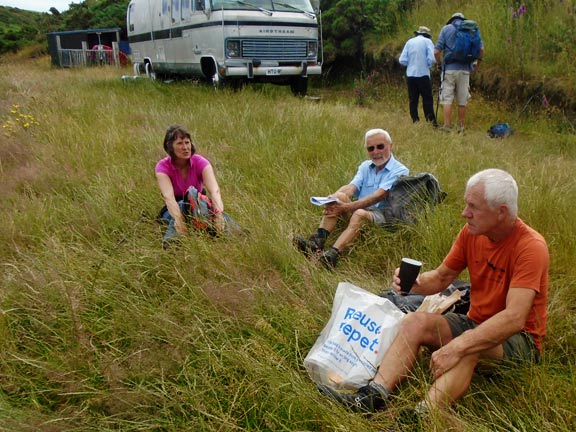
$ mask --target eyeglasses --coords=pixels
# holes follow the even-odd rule
[[[385,144],[380,143],[375,146],[370,146],[366,147],[368,152],[373,152],[375,149],[376,148],[379,150],[383,150],[385,148]]]

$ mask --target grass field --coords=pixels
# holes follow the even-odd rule
[[[482,168],[499,167],[512,172],[520,187],[520,216],[546,237],[551,253],[549,324],[541,366],[504,371],[497,377],[477,377],[468,395],[445,418],[433,419],[426,430],[500,431],[575,431],[576,272],[575,267],[576,135],[557,114],[503,107],[473,95],[465,136],[444,134],[410,121],[405,88],[384,83],[377,89],[382,98],[359,107],[351,90],[310,89],[321,101],[293,98],[287,88],[257,85],[235,93],[184,82],[165,84],[145,80],[121,81],[120,76],[131,72],[114,69],[56,70],[44,59],[0,66],[0,173],[2,206],[0,220],[0,429],[10,431],[193,431],[270,430],[277,431],[386,430],[399,411],[419,400],[430,378],[424,365],[397,392],[390,409],[367,418],[350,412],[320,396],[303,368],[303,360],[327,320],[338,281],[348,281],[377,293],[389,287],[391,275],[403,255],[422,259],[427,270],[439,264],[463,223],[460,215],[466,178]],[[393,135],[395,155],[414,172],[433,172],[449,197],[420,223],[390,233],[369,227],[333,273],[307,262],[290,244],[293,234],[312,234],[321,216],[308,197],[328,194],[351,179],[359,162],[366,157],[361,143],[366,128],[383,127]],[[247,236],[216,240],[199,233],[166,252],[161,247],[162,229],[153,219],[163,203],[154,176],[154,165],[163,155],[162,140],[167,125],[183,123],[192,133],[199,152],[213,161],[227,211],[247,230]],[[490,140],[485,134],[490,124],[508,120],[516,133],[506,140]]]

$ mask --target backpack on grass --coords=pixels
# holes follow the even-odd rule
[[[478,58],[480,52],[481,44],[480,31],[476,22],[471,20],[464,20],[452,24],[456,29],[454,47],[452,51],[445,60],[446,64],[457,63],[466,64],[470,64]]]
[[[214,217],[212,202],[206,195],[198,191],[195,187],[191,186],[186,192],[184,199],[184,213],[188,218],[192,224],[193,228],[199,230],[204,230],[208,229],[212,226]]]
[[[388,196],[386,200],[388,204],[383,210],[387,228],[393,230],[401,223],[415,223],[418,217],[428,209],[443,201],[447,195],[441,188],[437,179],[430,173],[420,173],[410,176],[400,176],[388,192]]]
[[[491,138],[505,138],[509,136],[514,132],[508,123],[499,123],[491,126],[487,132],[488,136]]]
[[[213,236],[217,236],[217,232],[214,226],[214,221],[215,215],[212,202],[208,196],[203,193],[198,191],[194,186],[190,186],[185,195],[183,201],[183,212],[187,220],[195,230],[204,230]],[[242,234],[243,230],[240,226],[227,212],[223,212],[224,224],[224,235],[237,234]]]

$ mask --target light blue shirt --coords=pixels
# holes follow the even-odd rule
[[[399,58],[399,63],[407,67],[406,75],[409,77],[422,77],[426,76],[430,77],[430,69],[436,62],[434,55],[434,45],[431,39],[421,35],[417,35],[407,41]]]
[[[367,160],[361,163],[354,178],[351,182],[357,189],[355,197],[359,199],[371,195],[379,189],[388,191],[397,180],[399,176],[409,174],[408,168],[398,161],[391,155],[389,160],[384,168],[377,172],[376,166],[371,160]],[[374,205],[382,211],[387,205],[387,201],[384,200]]]

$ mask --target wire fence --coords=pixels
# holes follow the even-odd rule
[[[107,66],[113,66],[117,67],[124,66],[127,62],[127,58],[125,54],[119,50],[109,49],[60,49],[58,51],[59,67],[84,67]]]

